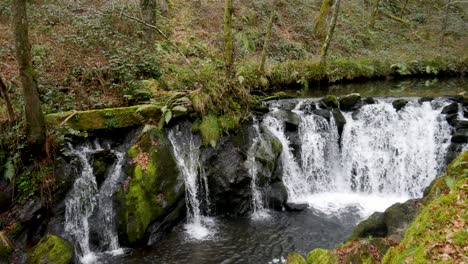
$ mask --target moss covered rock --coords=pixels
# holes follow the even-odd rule
[[[123,241],[133,244],[142,241],[149,226],[153,222],[169,213],[179,199],[183,198],[183,184],[180,178],[176,163],[173,156],[170,143],[164,134],[155,127],[151,126],[146,126],[143,130],[137,142],[129,149],[128,153],[131,160],[129,177],[124,184],[123,189],[118,192],[117,197],[118,226],[119,234]]]
[[[337,97],[333,95],[328,95],[324,97],[323,97],[320,102],[322,106],[324,106],[326,108],[338,108],[339,104]]]
[[[10,256],[13,251],[13,246],[10,240],[4,231],[0,231],[0,258],[6,258]]]
[[[71,244],[65,240],[55,235],[48,234],[43,237],[35,247],[33,247],[27,263],[34,264],[67,264],[71,262],[73,255],[73,248]]]
[[[286,261],[286,264],[307,264],[307,263],[303,256],[302,257],[299,253],[293,252],[289,254]]]
[[[339,100],[339,105],[341,110],[346,111],[354,110],[361,99],[361,95],[357,93],[353,93],[341,97]]]
[[[337,262],[338,260],[338,256],[330,251],[325,249],[318,248],[313,250],[307,254],[307,264],[333,264]]]

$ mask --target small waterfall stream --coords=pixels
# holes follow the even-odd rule
[[[190,127],[184,126],[177,126],[169,132],[168,137],[173,147],[174,154],[179,170],[183,177],[185,183],[187,211],[187,223],[185,227],[187,233],[191,238],[199,240],[206,239],[213,235],[214,220],[202,214],[201,206],[203,201],[209,208],[209,194],[207,178],[200,163],[200,153],[201,141],[200,137],[193,135]],[[200,200],[204,197],[205,201]]]
[[[94,173],[92,166],[92,155],[97,152],[104,150],[96,141],[94,144],[87,144],[76,147],[71,147],[71,153],[79,158],[82,167],[81,174],[76,180],[70,193],[66,201],[65,224],[65,231],[74,239],[76,246],[76,253],[82,263],[96,263],[100,253],[110,254],[114,255],[123,253],[118,242],[116,223],[114,222],[115,214],[113,206],[112,197],[118,187],[118,183],[122,177],[122,168],[124,161],[124,153],[114,150],[110,150],[116,157],[116,161],[108,171],[106,178],[99,188]],[[103,252],[93,252],[90,242],[90,218],[96,213],[99,220],[99,228],[94,228],[102,240]]]

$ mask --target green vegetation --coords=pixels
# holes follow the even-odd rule
[[[47,234],[42,238],[39,242],[32,250],[27,263],[36,264],[48,263],[51,264],[67,264],[71,262],[73,255],[73,248],[70,243],[63,239],[55,235]]]

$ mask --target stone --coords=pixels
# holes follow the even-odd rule
[[[458,130],[459,129],[465,128],[468,128],[468,120],[462,120],[455,119],[452,121],[452,125]],[[454,116],[457,117],[456,113]]]
[[[338,131],[338,132],[341,138],[342,132],[346,123],[346,119],[345,118],[339,109],[332,109],[332,114],[334,118]]]
[[[361,95],[357,93],[353,93],[341,97],[339,100],[339,106],[341,110],[346,111],[356,110],[358,107],[358,103],[359,103],[361,99]]]
[[[421,104],[425,102],[430,102],[434,100],[434,97],[422,97],[417,101]]]
[[[307,263],[303,256],[302,257],[299,253],[293,252],[291,253],[289,253],[287,257],[286,264],[307,264]]]
[[[35,264],[66,264],[71,263],[73,256],[73,248],[71,244],[67,241],[57,236],[51,234],[47,234],[42,238],[36,246],[34,246],[28,260],[28,263]]]
[[[0,258],[4,258],[4,259],[9,257],[13,251],[14,250],[12,242],[10,240],[5,232],[6,231],[0,231]]]
[[[468,143],[468,135],[467,135],[466,131],[464,132],[458,132],[453,135],[451,139],[451,142],[454,143],[463,144]]]
[[[454,114],[447,114],[446,117],[447,122],[452,126],[457,127],[461,127],[460,124],[464,125],[463,122],[459,122],[465,120],[457,120],[458,116],[458,114],[456,113]]]
[[[404,99],[399,99],[397,100],[396,100],[392,102],[392,106],[397,110],[395,111],[399,111],[405,107],[408,103],[408,101]]]
[[[23,205],[19,208],[17,210],[17,214],[18,220],[22,223],[28,222],[29,221],[33,219],[33,218],[36,214],[42,207],[41,202],[39,197],[35,197],[35,198],[25,201]]]
[[[116,161],[116,155],[114,154],[109,150],[104,150],[96,152],[93,156],[93,172],[97,183],[99,187],[105,179],[108,168]]]
[[[299,110],[303,112],[303,113],[308,115],[312,113],[311,112],[318,108],[316,107],[315,102],[304,102],[299,108]]]
[[[456,114],[458,111],[458,103],[454,102],[444,107],[441,112],[443,114],[449,115],[452,114]]]
[[[295,212],[299,212],[304,210],[308,208],[310,206],[307,204],[302,204],[290,203],[286,202],[284,205],[285,209],[288,211]]]
[[[339,104],[337,97],[333,95],[327,95],[320,100],[320,104],[325,108],[338,108]]]
[[[377,101],[373,98],[371,97],[367,97],[363,99],[362,102],[364,105],[375,104],[376,102]]]
[[[330,110],[321,109],[317,109],[313,111],[312,110],[313,114],[323,117],[328,121],[330,120],[331,112]]]
[[[277,210],[282,210],[287,200],[288,196],[287,190],[282,181],[276,181],[269,186],[267,193],[267,198],[269,207],[274,209]]]

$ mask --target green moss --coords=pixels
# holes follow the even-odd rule
[[[128,151],[128,153],[127,151],[128,155],[132,158],[136,158],[137,157],[139,152],[138,147],[137,145],[133,145]]]
[[[333,264],[337,262],[338,258],[335,254],[332,254],[329,250],[318,248],[313,250],[307,254],[307,264]]]
[[[286,264],[307,264],[307,263],[303,257],[299,253],[293,252],[289,254],[286,261]]]
[[[219,117],[218,118],[219,125],[222,130],[223,131],[227,132],[232,131],[238,127],[239,126],[240,118],[239,116],[235,115],[223,115]]]
[[[222,132],[218,121],[217,117],[213,115],[209,115],[204,117],[200,125],[200,131],[202,136],[203,142],[206,145],[210,145],[215,148],[220,137]]]
[[[45,263],[52,264],[67,264],[71,262],[73,255],[73,248],[70,243],[63,239],[54,235],[48,234],[42,238],[36,246],[32,248],[32,252],[29,257],[28,263],[35,264]]]

